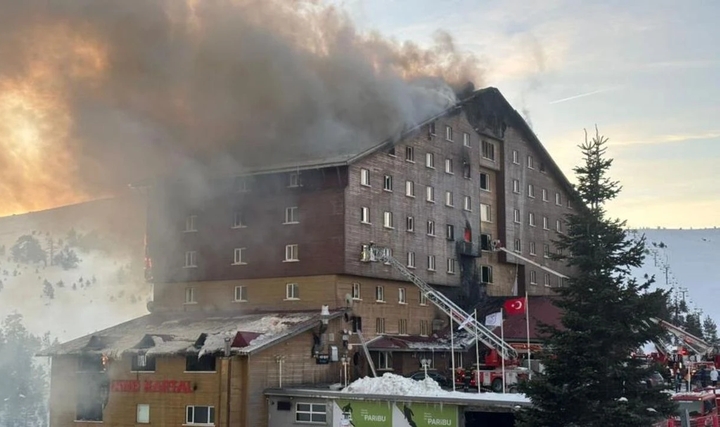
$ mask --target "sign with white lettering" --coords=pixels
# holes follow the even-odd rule
[[[393,427],[392,412],[392,406],[387,402],[375,402],[354,400],[346,401],[337,400],[336,403],[335,413],[340,414],[335,425],[348,425],[356,427]]]

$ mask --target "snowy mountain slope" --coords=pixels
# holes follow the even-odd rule
[[[14,312],[22,314],[27,328],[34,334],[49,333],[63,342],[147,313],[146,304],[151,294],[151,285],[144,281],[144,204],[137,198],[120,197],[113,199],[75,205],[29,214],[0,218],[0,319]],[[28,236],[38,243],[46,255],[41,262],[17,262],[13,260],[12,248],[21,236]],[[73,268],[66,268],[51,260],[66,246],[77,254],[79,261]]]
[[[696,309],[713,318],[716,322],[720,322],[720,229],[645,229],[635,230],[638,236],[644,234],[647,239],[647,246],[650,252],[643,267],[634,271],[635,277],[641,278],[643,274],[655,275],[656,285],[662,288],[679,290],[686,288],[685,298],[691,310]],[[666,266],[667,268],[667,285],[666,282]]]

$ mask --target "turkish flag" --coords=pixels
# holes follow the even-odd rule
[[[526,307],[526,298],[524,297],[522,298],[518,298],[506,300],[503,307],[505,311],[508,315],[514,315],[521,314],[525,313]]]

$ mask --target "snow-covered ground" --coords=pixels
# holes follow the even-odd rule
[[[419,381],[386,372],[383,376],[374,378],[370,377],[360,378],[341,391],[345,393],[390,395],[401,396],[457,398],[479,400],[508,401],[506,402],[531,402],[524,394],[510,393],[470,393],[447,391],[442,389],[437,382],[428,377],[423,380]]]

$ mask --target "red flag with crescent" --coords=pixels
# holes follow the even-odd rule
[[[503,308],[508,315],[524,314],[526,309],[526,297],[521,298],[509,299],[505,301]]]

